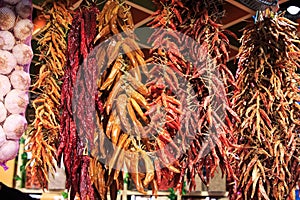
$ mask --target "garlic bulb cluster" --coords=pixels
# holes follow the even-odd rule
[[[33,56],[33,52],[30,45],[33,28],[33,24],[30,19],[32,12],[32,4],[30,0],[3,0],[0,9],[0,166],[5,167],[6,160],[7,161],[15,158],[18,152],[20,138],[26,130],[27,126],[27,122],[25,116],[26,109],[29,102],[28,91],[30,83],[29,67]]]

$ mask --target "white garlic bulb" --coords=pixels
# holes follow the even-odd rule
[[[0,50],[0,74],[8,74],[16,67],[17,63],[17,61],[14,55],[8,51],[4,50]]]
[[[4,102],[5,106],[8,111],[9,112],[13,114],[21,114],[25,113],[29,100],[28,94],[24,91],[17,89],[13,89],[7,94],[4,100]]]
[[[6,7],[1,7],[0,10],[0,30],[9,30],[13,27],[15,23],[16,17],[13,11],[10,9]]]
[[[0,31],[0,49],[5,50],[11,50],[15,44],[15,39],[12,33],[8,31]]]
[[[17,14],[23,18],[27,18],[31,15],[32,11],[32,5],[30,1],[28,0],[22,0],[17,4],[16,9]]]
[[[32,33],[34,26],[32,22],[30,21],[32,20],[27,19],[23,19],[19,21],[18,21],[14,27],[14,33],[15,37],[23,41],[24,39],[25,41],[28,37],[32,35]]]
[[[20,70],[16,70],[14,71],[13,71],[10,77],[10,82],[14,89],[27,90],[29,90],[28,89],[30,85],[30,81],[31,81],[29,73],[24,72],[26,71]]]
[[[19,140],[25,131],[27,127],[27,122],[25,117],[21,115],[17,114],[12,114],[6,119],[3,125],[3,129],[6,135],[7,140],[8,139]]]
[[[8,161],[13,159],[17,156],[19,148],[19,141],[17,140],[6,140],[2,146],[0,148],[0,164],[4,164]]]
[[[18,44],[14,46],[12,50],[13,54],[14,55],[16,59],[18,64],[23,65],[25,65],[30,64],[33,56],[33,52],[30,46],[29,46],[25,44]]]

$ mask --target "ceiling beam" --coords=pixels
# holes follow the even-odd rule
[[[236,7],[237,7],[253,15],[255,14],[255,11],[249,8],[241,3],[236,1],[237,0],[227,0],[225,1],[231,4]]]
[[[154,13],[154,12],[142,6],[141,6],[129,1],[125,1],[126,4],[135,8],[151,15]]]
[[[289,1],[290,0],[279,0],[279,4],[282,4]]]
[[[151,49],[151,46],[146,45],[141,43],[138,43],[140,47],[142,47],[144,49]]]
[[[232,21],[226,24],[225,24],[220,28],[225,29],[226,29],[245,20],[250,18],[254,15],[252,14],[248,14],[242,17]]]
[[[223,25],[222,28],[223,29],[229,28],[230,27],[242,21],[252,17],[256,12],[253,10],[249,8],[241,3],[236,1],[237,0],[226,0],[226,2],[227,2],[249,13],[249,14],[246,15],[238,19],[232,21],[228,23]],[[282,4],[289,1],[290,0],[279,0],[279,4]]]
[[[229,58],[228,62],[233,60],[237,59],[236,56],[233,56]]]
[[[233,45],[229,45],[230,48],[236,51],[239,51],[239,48]]]
[[[227,0],[225,1],[247,12],[253,14],[255,14],[255,11],[251,9],[239,2],[235,0]],[[290,0],[279,0],[279,4],[282,4],[289,1]]]
[[[141,21],[134,25],[136,26],[133,27],[137,28],[147,23],[153,19],[153,17],[151,16],[149,17],[148,17]]]

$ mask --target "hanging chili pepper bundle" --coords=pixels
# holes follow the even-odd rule
[[[31,173],[39,178],[43,187],[46,187],[46,181],[48,181],[48,172],[54,173],[56,166],[55,162],[59,131],[60,117],[59,109],[60,107],[61,87],[59,82],[64,73],[64,68],[66,61],[65,50],[66,52],[67,45],[65,40],[72,18],[66,6],[66,2],[51,2],[51,4],[46,4],[42,7],[44,8],[43,13],[47,18],[47,22],[37,38],[38,44],[38,61],[39,73],[33,84],[32,89],[33,92],[38,94],[37,98],[33,100],[32,105],[35,111],[35,118],[31,125],[32,127],[29,134],[28,151],[31,151],[32,157],[29,163],[32,164]]]
[[[191,147],[183,149],[184,154],[180,159],[181,172],[179,178],[176,178],[177,182],[177,188],[181,191],[184,180],[184,176],[186,173],[190,191],[195,188],[195,175],[198,174],[204,183],[208,185],[210,180],[219,164],[223,172],[230,176],[232,170],[228,161],[227,149],[231,145],[228,139],[231,133],[232,126],[231,121],[231,116],[237,120],[239,120],[238,116],[232,111],[230,102],[228,98],[228,86],[233,85],[234,77],[226,66],[226,62],[229,60],[227,50],[229,43],[227,36],[220,29],[221,25],[215,22],[220,18],[219,9],[216,5],[221,5],[223,1],[200,1],[195,4],[190,1],[163,1],[159,11],[155,12],[154,19],[150,24],[153,28],[162,27],[166,30],[157,29],[149,40],[154,42],[151,50],[155,56],[163,57],[167,57],[167,66],[179,76],[184,77],[189,84],[185,92],[178,93],[176,96],[182,105],[189,108],[182,114],[180,123],[181,131],[177,133],[183,141],[183,146]],[[161,175],[161,171],[156,170],[157,177]],[[178,32],[184,35],[179,37]],[[204,175],[204,169],[206,169],[206,175]],[[178,31],[176,35],[174,29]]]
[[[98,91],[95,100],[101,103],[97,113],[97,123],[98,127],[96,148],[92,155],[94,158],[91,167],[93,174],[91,178],[101,198],[106,200],[106,193],[110,189],[110,195],[116,195],[118,189],[122,189],[123,179],[123,173],[119,173],[123,170],[123,164],[126,164],[130,176],[135,184],[138,191],[145,193],[144,188],[153,182],[153,166],[147,154],[136,144],[140,144],[143,133],[143,126],[140,120],[142,118],[146,124],[148,120],[144,113],[148,108],[146,98],[149,94],[148,89],[141,81],[146,72],[144,55],[135,39],[133,32],[134,26],[129,6],[124,3],[112,0],[106,2],[102,11],[98,16],[98,34],[95,40],[96,44],[99,43],[97,51],[97,58],[100,76],[97,82]],[[145,162],[145,168],[141,170],[140,163]],[[97,157],[101,159],[96,161]]]
[[[186,81],[172,70],[167,64],[168,60],[167,56],[162,51],[160,56],[155,52],[152,57],[153,59],[153,65],[149,71],[149,74],[146,86],[148,87],[150,94],[147,100],[150,109],[145,113],[149,118],[149,122],[145,130],[147,140],[144,141],[147,150],[156,156],[153,159],[155,170],[155,179],[159,189],[166,190],[171,187],[175,187],[180,174],[180,164],[178,161],[182,153],[180,146],[185,144],[181,143],[182,139],[180,135],[182,115],[186,112],[186,108],[182,106],[177,94],[185,87]]]
[[[88,7],[77,11],[76,10],[68,36],[67,57],[67,64],[64,73],[61,98],[61,102],[62,114],[60,119],[61,123],[60,130],[60,142],[57,154],[58,160],[63,156],[67,178],[66,187],[71,190],[71,199],[74,199],[77,193],[81,199],[94,199],[93,189],[89,174],[88,174],[90,162],[90,158],[86,156],[84,151],[93,149],[94,136],[92,131],[94,126],[94,122],[92,117],[93,107],[87,108],[84,106],[96,100],[91,101],[90,94],[92,81],[86,81],[83,76],[87,76],[87,70],[90,73],[95,73],[97,69],[94,69],[97,64],[90,59],[88,60],[92,62],[87,63],[88,53],[93,49],[93,41],[96,35],[96,17],[99,10],[93,6]],[[81,119],[85,117],[86,121]]]
[[[228,96],[228,86],[234,86],[234,77],[225,64],[229,60],[228,49],[229,41],[224,31],[221,30],[221,25],[217,23],[222,15],[219,8],[222,4],[222,1],[204,1],[198,3],[192,8],[193,12],[191,19],[195,26],[184,26],[182,31],[188,36],[183,41],[183,45],[190,46],[187,38],[192,37],[196,42],[187,54],[192,61],[193,66],[189,80],[192,85],[195,92],[198,97],[199,103],[196,112],[198,116],[198,133],[194,133],[196,138],[191,145],[192,147],[188,153],[187,170],[187,174],[195,174],[195,170],[205,184],[209,186],[209,181],[219,165],[223,173],[230,177],[232,172],[227,153],[227,150],[231,145],[228,139],[230,137],[232,126],[231,119],[239,120],[238,116],[232,111],[230,102]],[[193,180],[190,183],[190,189],[196,186]],[[193,149],[195,147],[201,149],[199,153]],[[210,55],[206,60],[205,57],[206,54]],[[193,124],[193,122],[187,122],[184,124]],[[192,4],[188,0],[186,4]],[[205,176],[203,168],[205,168],[206,175]],[[208,136],[204,135],[208,132]]]
[[[297,30],[294,23],[280,15],[276,14],[268,10],[259,13],[258,20],[255,24],[248,26],[244,31],[242,38],[242,45],[238,55],[239,59],[237,77],[236,83],[237,87],[232,98],[234,109],[242,120],[235,122],[234,130],[234,137],[240,147],[232,150],[233,155],[237,156],[233,160],[234,173],[239,179],[232,184],[230,190],[230,199],[290,199],[295,186],[300,180],[300,153],[299,149],[300,143],[299,131],[300,125],[299,110],[300,108],[297,102],[300,100],[298,86],[300,78],[296,71],[299,67],[299,58],[300,52],[298,47],[299,39],[296,34]]]

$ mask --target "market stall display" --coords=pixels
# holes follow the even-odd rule
[[[145,26],[137,25],[132,13],[137,11],[130,6],[132,2],[121,0],[107,0],[103,2],[78,0],[46,1],[34,6],[38,11],[32,13],[32,2],[28,0],[5,0],[0,2],[0,163],[6,169],[5,162],[16,157],[23,132],[27,133],[25,151],[30,153],[27,168],[28,180],[39,181],[43,190],[48,188],[49,175],[54,175],[58,166],[66,172],[66,194],[69,199],[115,199],[122,194],[125,200],[128,188],[136,190],[130,194],[151,195],[157,197],[169,190],[171,200],[186,193],[192,194],[199,182],[208,189],[218,168],[226,179],[230,199],[292,199],[294,190],[300,182],[299,91],[300,78],[297,73],[300,53],[296,24],[277,12],[279,2],[259,1],[263,5],[254,18],[254,23],[244,28],[237,60],[237,73],[229,67],[231,41],[238,40],[237,36],[223,27],[222,20],[228,1],[218,0],[153,0],[154,10],[143,22]],[[28,72],[30,63],[37,70],[30,76]],[[36,41],[36,49],[32,50],[30,43],[32,36]],[[21,154],[18,160],[27,159],[26,153]],[[141,43],[139,32],[143,32]],[[25,168],[24,162],[18,169]],[[31,122],[28,128],[26,118]],[[33,24],[31,16],[36,16]],[[27,96],[30,87],[31,96]],[[228,193],[224,191],[222,197]]]
[[[30,84],[29,67],[33,54],[31,47],[31,37],[33,29],[33,24],[31,20],[32,5],[30,1],[2,1],[0,5],[0,77],[1,81],[0,86],[1,101],[0,104],[1,122],[0,130],[1,134],[0,145],[0,165],[6,169],[5,163],[9,160],[14,159],[17,155],[19,147],[19,139],[25,131],[27,127],[27,121],[25,117],[25,112],[29,102],[28,91]]]

